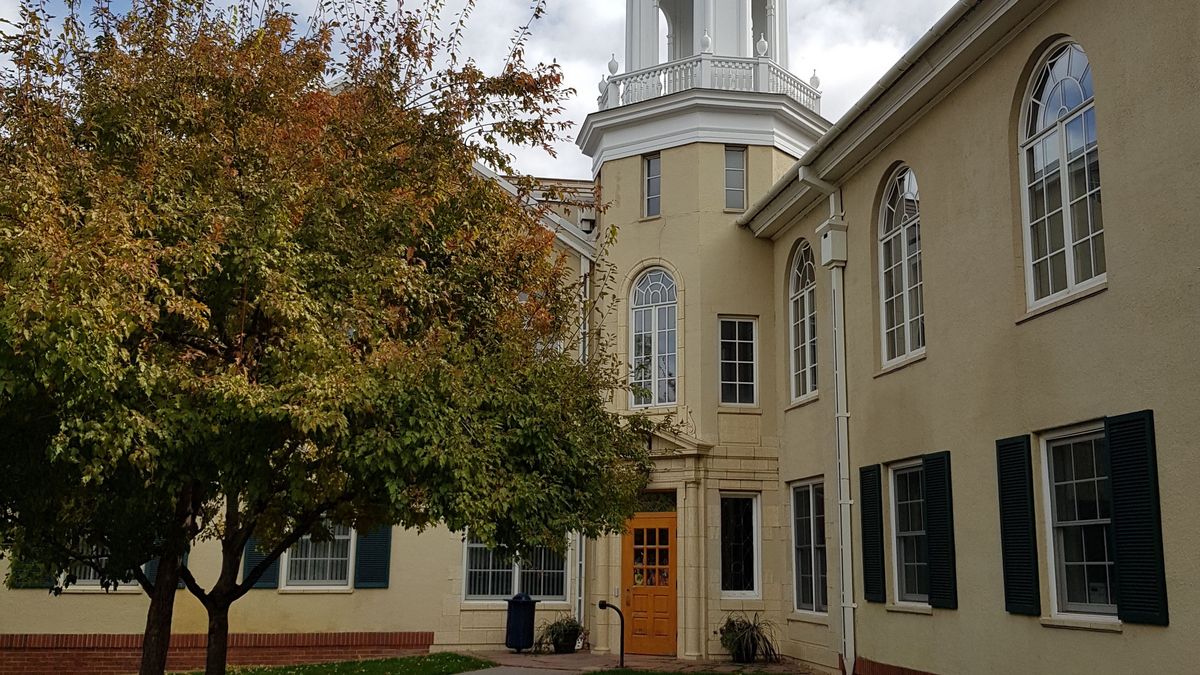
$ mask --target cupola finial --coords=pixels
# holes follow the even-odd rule
[[[608,64],[608,70],[611,75],[616,75],[619,68],[619,64],[615,57],[615,53],[613,53],[611,58]]]
[[[768,42],[765,38],[765,34],[760,33],[760,37],[756,44],[757,55],[761,58],[766,56],[769,46]]]
[[[701,39],[701,53],[712,53],[712,39],[709,34],[707,29],[706,29]]]

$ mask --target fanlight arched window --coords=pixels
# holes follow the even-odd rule
[[[812,249],[807,241],[801,240],[790,267],[790,338],[791,360],[791,398],[796,400],[817,392],[815,283],[816,279],[815,265]]]
[[[1022,155],[1025,254],[1029,306],[1044,304],[1104,280],[1106,267],[1092,71],[1086,53],[1077,43],[1063,43],[1050,49],[1043,63],[1035,70],[1025,104]]]
[[[881,213],[879,241],[882,354],[884,364],[921,353],[925,346],[925,337],[920,227],[919,191],[915,172],[903,166],[893,176],[889,183]]]
[[[676,403],[677,367],[677,293],[675,281],[667,271],[661,268],[653,268],[643,273],[634,286],[631,303],[632,365],[631,383],[633,390],[633,405],[638,406],[667,405]]]

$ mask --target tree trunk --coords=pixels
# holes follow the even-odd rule
[[[208,614],[209,618],[207,639],[205,675],[225,675],[227,663],[227,654],[229,627],[228,615],[230,606],[222,601],[208,605]]]
[[[142,646],[142,659],[138,675],[161,675],[165,672],[170,643],[174,604],[179,577],[180,557],[176,554],[166,553],[160,559],[153,591],[150,595],[150,602]]]

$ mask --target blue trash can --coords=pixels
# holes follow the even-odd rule
[[[535,607],[538,602],[525,593],[519,593],[512,598],[508,600],[506,631],[506,647],[514,650],[518,653],[524,649],[531,649],[534,644]]]

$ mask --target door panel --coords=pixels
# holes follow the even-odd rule
[[[674,655],[676,651],[677,601],[677,586],[675,570],[676,546],[676,513],[638,513],[629,522],[627,531],[623,538],[622,576],[623,592],[623,610],[626,615],[626,641],[628,652],[638,654]]]

